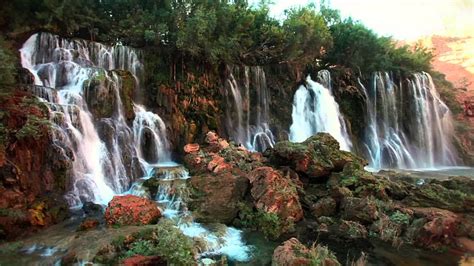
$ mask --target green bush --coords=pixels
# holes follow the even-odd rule
[[[173,265],[194,265],[195,263],[193,252],[193,242],[179,230],[172,221],[163,219],[154,227],[145,229],[132,235],[133,242],[126,241],[128,238],[121,236],[111,242],[112,245],[115,249],[116,253],[111,256],[102,256],[105,254],[99,254],[95,259],[95,261],[108,264],[111,263],[113,264],[118,262],[119,260],[136,255],[151,256],[161,256],[169,263]]]
[[[14,53],[13,53],[9,43],[4,39],[0,35],[0,91],[8,91],[10,85],[14,84],[15,80],[15,65],[16,59]]]
[[[263,233],[266,238],[273,239],[278,239],[284,232],[288,231],[288,229],[294,227],[293,223],[287,224],[279,218],[278,214],[266,212],[262,210],[258,209],[255,210],[251,207],[243,203],[239,203],[239,226],[250,229],[259,231]]]

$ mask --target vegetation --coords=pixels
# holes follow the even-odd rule
[[[279,218],[277,214],[273,213],[266,212],[262,210],[258,209],[255,210],[249,206],[243,203],[239,203],[239,221],[238,225],[244,228],[261,231],[267,239],[278,239],[283,233],[287,231],[289,227],[291,228],[294,224],[287,225]]]
[[[172,221],[162,219],[155,227],[146,229],[134,234],[130,237],[119,237],[111,243],[115,251],[112,251],[107,247],[98,254],[94,260],[99,263],[112,264],[116,264],[119,260],[137,255],[150,256],[162,256],[170,265],[191,265],[195,264],[193,254],[193,242],[183,234],[175,225]],[[107,253],[112,252],[111,255]]]
[[[287,62],[302,66],[309,65],[317,66],[322,58],[324,65],[342,65],[358,71],[369,73],[378,70],[394,70],[413,71],[430,70],[431,52],[419,46],[412,50],[408,46],[398,47],[391,38],[380,37],[362,24],[349,18],[342,21],[337,10],[330,9],[324,2],[318,7],[313,4],[303,7],[287,10],[283,19],[277,20],[269,15],[269,1],[262,1],[256,6],[250,6],[246,0],[229,1],[175,0],[170,1],[134,0],[106,0],[102,1],[88,0],[77,1],[69,0],[21,0],[5,3],[0,11],[0,29],[12,37],[32,31],[49,31],[63,36],[76,37],[111,43],[121,43],[138,47],[150,48],[157,52],[156,48],[172,61],[179,62],[185,58],[212,64],[225,63],[264,64]]]
[[[9,44],[4,38],[0,36],[0,63],[1,61],[0,68],[0,92],[4,92],[9,91],[10,86],[14,83],[15,79],[15,63],[16,59]]]

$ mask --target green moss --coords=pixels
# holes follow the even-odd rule
[[[34,138],[36,140],[43,136],[44,132],[44,126],[48,127],[52,124],[49,120],[45,119],[32,115],[28,115],[26,124],[20,129],[17,131],[15,135],[17,139],[29,138],[30,137]]]
[[[288,224],[281,220],[277,214],[273,213],[266,212],[259,209],[255,209],[248,205],[243,203],[238,203],[239,213],[239,219],[237,225],[241,227],[259,231],[263,233],[266,238],[271,239],[277,239],[284,233],[293,228],[294,224],[291,222]]]
[[[404,225],[409,225],[410,223],[410,217],[409,215],[404,213],[397,210],[398,211],[396,211],[390,215],[390,220],[393,222]]]
[[[24,245],[24,243],[20,241],[16,241],[18,242],[13,242],[6,244],[2,245],[2,247],[0,250],[0,254],[5,254],[9,255],[21,249]]]
[[[121,236],[111,242],[114,249],[112,256],[107,256],[107,249],[102,250],[93,261],[100,263],[109,264],[117,264],[119,260],[136,255],[142,255],[147,256],[154,255],[163,257],[166,261],[172,265],[191,265],[195,264],[193,253],[193,242],[179,230],[171,220],[161,220],[154,228],[148,228],[133,234],[132,238]],[[133,239],[132,243],[128,239]]]
[[[0,217],[7,217],[17,219],[21,219],[25,218],[26,215],[24,211],[16,209],[8,208],[0,208]]]

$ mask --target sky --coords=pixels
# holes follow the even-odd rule
[[[329,0],[331,7],[340,10],[342,18],[350,16],[355,19],[359,20],[379,34],[385,36],[392,36],[397,39],[402,40],[415,40],[427,36],[436,34],[450,36],[474,36],[474,0]],[[281,18],[285,9],[295,6],[303,6],[311,2],[319,4],[319,0],[294,0],[290,1],[278,0],[273,0],[273,4],[270,12],[274,17]],[[250,0],[251,3],[259,2],[256,0]]]

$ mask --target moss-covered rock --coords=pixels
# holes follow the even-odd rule
[[[363,165],[367,164],[364,160],[348,152],[339,150],[339,143],[329,133],[319,133],[300,143],[294,143],[287,141],[279,142],[266,154],[270,159],[271,163],[281,166],[289,166],[299,173],[303,174],[311,179],[317,179],[329,176],[332,172],[341,171],[348,162],[356,162]]]
[[[157,225],[152,228],[148,228],[133,234],[115,239],[108,245],[104,246],[95,256],[93,260],[96,263],[100,263],[108,265],[116,265],[122,260],[139,255],[144,256],[159,256],[168,263],[174,265],[196,265],[195,259],[196,251],[194,250],[192,240],[187,237],[169,220],[161,220]]]
[[[310,248],[307,248],[306,246],[299,242],[299,240],[295,238],[291,238],[276,248],[273,254],[272,262],[272,266],[293,266],[304,265],[327,266],[336,266],[341,265],[338,261],[333,252],[328,249],[327,247],[319,245],[314,245]]]

